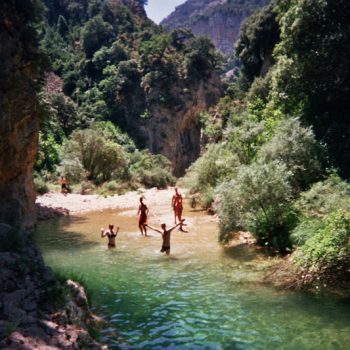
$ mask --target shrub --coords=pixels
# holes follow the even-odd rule
[[[118,183],[117,185],[116,181],[109,181],[111,182],[107,182],[105,185],[106,189],[111,192],[113,192],[117,190],[118,188]]]
[[[336,173],[332,173],[326,180],[316,183],[306,192],[302,193],[299,199],[296,203],[296,207],[308,218],[319,218],[338,210],[350,211],[350,185],[339,177]]]
[[[47,183],[40,177],[36,177],[35,179],[34,177],[34,182],[36,193],[41,194],[41,195],[46,193],[50,191],[49,190]]]
[[[203,193],[201,197],[201,206],[206,209],[212,208],[211,207],[214,201],[214,189],[210,187],[208,187]]]
[[[307,226],[307,230],[312,231],[312,235],[308,235],[304,245],[301,246],[296,252],[294,256],[294,261],[299,265],[307,269],[312,272],[325,272],[328,270],[341,270],[349,267],[350,259],[350,214],[342,211],[339,211],[326,215],[322,221],[310,220],[302,227],[298,227],[297,230],[300,231]]]
[[[265,162],[273,160],[277,160],[284,163],[292,175],[291,179],[293,187],[297,191],[307,188],[308,185],[316,180],[320,177],[322,167],[319,159],[320,151],[316,140],[313,131],[309,128],[302,127],[298,119],[295,118],[282,121],[278,127],[275,134],[272,139],[259,150],[258,157]]]
[[[103,135],[100,131],[93,129],[87,129],[83,130],[77,130],[73,132],[65,147],[65,154],[64,161],[69,164],[73,159],[76,163],[77,166],[82,166],[87,173],[87,178],[101,181],[106,181],[110,179],[113,173],[122,175],[127,165],[127,155],[123,148],[119,145],[103,137]]]
[[[224,143],[220,144],[213,144],[208,146],[207,150],[202,157],[199,158],[189,169],[183,181],[190,189],[192,193],[197,192],[205,192],[209,187],[214,188],[218,184],[224,181],[228,181],[234,177],[237,171],[237,167],[240,165],[236,155],[231,152]]]
[[[220,200],[217,208],[221,219],[220,226],[220,241],[227,242],[231,237],[232,232],[240,229],[249,230],[254,234],[257,239],[258,244],[271,246],[281,251],[283,251],[290,246],[289,237],[289,230],[295,226],[297,217],[291,208],[291,187],[289,183],[290,174],[285,165],[275,161],[268,163],[254,163],[250,165],[241,167],[236,179],[219,186],[217,192],[219,196]]]
[[[229,149],[236,154],[241,164],[248,164],[254,160],[256,156],[258,150],[261,146],[264,141],[263,135],[265,130],[265,126],[263,121],[258,122],[254,120],[250,120],[249,116],[247,116],[248,119],[241,122],[237,125],[237,121],[231,121],[226,131],[226,137],[228,144]]]
[[[72,183],[77,183],[81,182],[85,177],[86,179],[86,171],[78,158],[73,158],[69,159],[67,155],[61,163],[61,164],[58,168],[58,169],[61,174],[65,174],[65,176],[71,184]]]
[[[84,195],[85,194],[90,194],[95,191],[96,187],[95,186],[92,182],[88,181],[82,181],[80,185],[80,190],[79,192]]]
[[[171,173],[171,164],[169,160],[165,157],[161,155],[153,155],[146,151],[138,152],[133,153],[131,161],[132,164],[130,168],[130,171],[133,177],[136,178],[139,183],[143,185],[147,188],[155,187],[162,188],[166,188],[170,184],[175,184],[175,179]]]

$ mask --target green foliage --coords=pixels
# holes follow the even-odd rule
[[[261,9],[246,20],[246,22],[242,25],[239,39],[236,48],[236,52],[243,65],[242,72],[249,82],[252,83],[255,77],[266,73],[267,69],[266,65],[271,66],[272,62],[272,52],[274,47],[279,40],[280,32],[278,24],[276,20],[276,15],[273,10],[273,5],[271,5]]]
[[[114,37],[113,28],[109,23],[105,22],[101,16],[97,15],[87,22],[86,23],[82,30],[82,40],[83,48],[87,57],[88,58],[92,58],[93,54],[104,45],[110,44]]]
[[[258,122],[248,119],[237,125],[229,125],[226,131],[226,137],[229,148],[232,152],[236,154],[241,164],[249,164],[256,156],[258,150],[264,140],[263,136],[264,130],[265,132],[264,122]]]
[[[300,123],[296,118],[283,120],[277,128],[273,137],[269,142],[265,143],[259,151],[258,157],[262,159],[265,163],[273,160],[277,160],[284,163],[292,175],[291,181],[295,191],[299,192],[300,190],[305,189],[312,183],[319,179],[322,173],[322,169],[320,161],[320,150],[313,132],[311,128],[302,127]]]
[[[146,151],[139,152],[139,151],[132,154],[131,162],[130,171],[133,177],[136,177],[137,181],[147,188],[157,187],[158,188],[166,188],[170,183],[170,185],[175,183],[175,178],[171,174],[171,164],[169,160],[165,157],[161,155],[153,155]]]
[[[327,215],[320,221],[311,220],[307,222],[307,230],[313,234],[308,236],[303,245],[299,248],[294,256],[296,263],[312,272],[326,272],[330,270],[344,270],[349,268],[350,256],[350,214],[341,211],[337,211]],[[302,230],[298,226],[298,230]]]
[[[230,180],[237,172],[237,168],[240,164],[236,155],[229,150],[226,145],[222,143],[223,144],[215,144],[209,145],[204,155],[197,160],[188,170],[184,180],[185,184],[189,187],[192,193],[197,192],[206,192],[208,187],[215,188],[216,185],[226,180]]]
[[[214,70],[216,70],[220,68],[223,61],[223,57],[216,50],[214,45],[208,38],[202,37],[198,37],[191,40],[189,45],[186,50],[187,52],[184,59],[184,63],[187,75],[191,80],[195,79],[199,79],[208,78]]]
[[[62,149],[61,145],[57,143],[53,134],[39,132],[39,147],[38,151],[35,165],[35,169],[38,171],[46,170],[50,171],[54,171],[57,164],[59,164],[61,159]]]
[[[97,130],[91,129],[86,129],[84,130],[77,130],[73,132],[65,147],[64,161],[69,162],[75,161],[77,166],[81,165],[87,173],[87,178],[102,181],[106,181],[111,178],[112,174],[122,176],[128,163],[126,153],[121,146],[105,138],[102,133]]]
[[[300,197],[296,203],[296,207],[303,213],[306,218],[312,218],[317,219],[336,211],[342,210],[350,212],[350,185],[339,177],[336,173],[332,173],[326,180],[316,183],[306,192],[302,193]]]
[[[49,192],[49,188],[46,182],[40,177],[34,177],[34,184],[37,195],[38,194],[42,195],[48,192]]]
[[[289,235],[289,229],[295,225],[296,217],[291,208],[292,191],[289,181],[291,174],[287,169],[285,165],[275,161],[266,164],[262,163],[253,163],[250,165],[242,166],[235,180],[222,184],[217,190],[220,200],[220,204],[218,210],[220,217],[220,240],[225,242],[231,238],[231,233],[240,229],[249,230],[254,234],[257,239],[259,244],[267,245],[283,251],[290,246]]]
[[[340,169],[341,176],[350,177],[350,166],[343,154],[348,154],[350,149],[349,124],[350,99],[349,97],[350,67],[348,63],[350,59],[350,31],[347,19],[350,15],[350,3],[345,0],[335,1],[313,0],[308,1],[294,0],[284,0],[277,2],[278,21],[281,29],[281,40],[276,49],[275,55],[277,60],[276,68],[272,82],[271,101],[273,109],[278,109],[283,113],[288,113],[299,116],[313,126],[314,131],[318,140],[326,144],[332,165]]]
[[[128,152],[133,152],[137,149],[136,148],[134,141],[127,134],[122,132],[119,127],[115,125],[111,122],[107,121],[108,122],[99,122],[95,123],[92,125],[92,129],[95,129],[101,132],[104,138],[112,141],[124,147],[124,149]]]
[[[70,183],[78,183],[85,179],[87,176],[87,172],[84,168],[79,158],[75,158],[71,159],[67,156],[65,156],[61,162],[59,167],[58,168],[58,172],[62,175],[64,175],[68,180],[69,178]]]

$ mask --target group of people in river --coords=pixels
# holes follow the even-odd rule
[[[162,223],[160,229],[155,228],[147,224],[147,220],[149,212],[148,208],[144,202],[144,197],[140,197],[140,203],[137,214],[138,216],[138,226],[142,235],[147,236],[147,228],[152,230],[161,234],[162,238],[162,246],[160,252],[165,253],[168,255],[170,254],[170,241],[171,233],[175,228],[179,227],[179,230],[183,232],[188,232],[183,229],[185,219],[182,218],[183,206],[182,200],[182,196],[179,192],[177,188],[175,188],[175,192],[172,198],[171,204],[174,212],[174,223],[175,225],[168,229],[165,223]],[[110,224],[109,225],[108,229],[101,228],[101,238],[108,237],[108,247],[115,247],[116,243],[115,243],[119,230],[119,226],[114,230],[114,225]]]

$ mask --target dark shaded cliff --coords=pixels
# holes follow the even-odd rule
[[[208,37],[213,41],[217,48],[227,55],[231,55],[235,44],[238,38],[241,25],[244,20],[251,15],[254,11],[270,2],[270,0],[189,0],[177,7],[175,11],[162,21],[161,25],[168,31],[178,28],[188,28],[192,30],[195,35]]]
[[[34,2],[12,1],[0,2],[0,54],[1,58],[0,83],[0,136],[0,222],[27,227],[33,226],[35,216],[34,211],[35,194],[32,179],[32,171],[37,150],[39,126],[39,116],[36,92],[40,73],[39,64],[41,59],[37,48],[35,31],[31,25],[31,21],[35,21],[40,9],[34,6]]]

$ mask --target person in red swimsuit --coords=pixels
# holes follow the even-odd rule
[[[139,216],[138,225],[141,232],[141,235],[145,234],[146,237],[147,235],[147,231],[146,226],[147,222],[147,218],[149,211],[147,207],[143,202],[143,197],[140,197],[140,203],[138,211],[137,215],[138,214]]]
[[[182,224],[183,219],[182,221],[183,203],[182,196],[179,192],[177,188],[175,188],[175,193],[172,198],[172,205],[174,212],[174,223],[176,224],[178,218],[179,223],[181,223],[180,227],[179,229],[184,232],[186,232],[183,228],[184,224]]]

